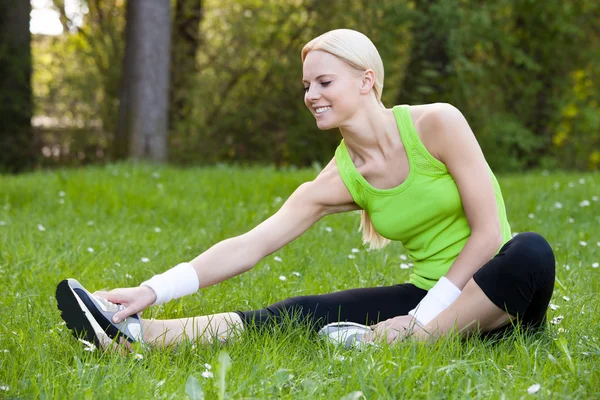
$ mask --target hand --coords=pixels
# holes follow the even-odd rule
[[[113,323],[118,323],[130,316],[138,313],[150,306],[156,301],[156,295],[150,287],[146,286],[140,286],[138,287],[114,289],[110,291],[98,291],[93,294],[103,298],[104,298],[113,303],[125,305],[123,310],[116,313],[113,318]]]
[[[371,327],[374,331],[364,336],[363,341],[371,342],[376,340],[381,341],[386,341],[390,344],[394,342],[403,340],[418,330],[422,329],[417,320],[410,315],[406,315],[402,316],[398,316],[381,322]]]

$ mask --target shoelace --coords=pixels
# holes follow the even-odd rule
[[[94,296],[97,300],[101,302],[106,307],[107,311],[112,312],[116,312],[121,311],[126,307],[122,306],[124,305],[113,303],[106,299],[98,296]]]

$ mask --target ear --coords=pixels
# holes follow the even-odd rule
[[[369,69],[367,69],[364,73],[362,79],[360,89],[361,94],[366,94],[371,90],[375,83],[375,75],[373,70]]]

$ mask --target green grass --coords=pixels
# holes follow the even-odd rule
[[[513,230],[542,232],[556,249],[558,280],[552,302],[561,308],[547,311],[550,318],[562,315],[564,320],[536,337],[518,335],[496,343],[475,339],[445,338],[434,344],[409,343],[347,351],[317,341],[313,334],[289,325],[265,334],[247,332],[240,341],[222,346],[197,347],[187,344],[176,348],[143,353],[143,358],[85,351],[63,326],[54,298],[55,284],[67,277],[75,277],[91,290],[137,285],[149,276],[192,258],[219,240],[243,233],[273,213],[298,184],[315,176],[313,169],[281,172],[266,168],[230,168],[181,169],[128,164],[0,177],[0,398],[183,398],[200,386],[207,399],[220,398],[358,398],[358,390],[367,398],[600,398],[600,299],[600,269],[592,266],[600,261],[600,201],[600,174],[533,173],[516,176],[499,176]],[[252,271],[178,301],[148,310],[145,315],[160,318],[182,317],[258,307],[294,295],[318,293],[357,287],[392,284],[405,281],[411,270],[399,269],[403,247],[396,243],[379,252],[367,252],[361,244],[356,212],[326,217],[295,242],[259,263]],[[535,395],[528,394],[527,389],[536,383],[542,387]],[[214,378],[201,376],[210,363]],[[353,248],[360,249],[355,259],[347,258]],[[579,205],[586,199],[590,206]]]

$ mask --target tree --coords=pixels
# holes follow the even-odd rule
[[[29,29],[29,20],[31,7],[29,1],[0,0],[0,166],[0,170],[15,172],[22,171],[33,163],[33,135],[31,126],[32,106],[32,99],[31,76],[32,70],[31,47],[31,35]]]
[[[192,115],[193,105],[192,98],[193,92],[189,89],[194,86],[198,71],[196,57],[199,48],[202,42],[200,34],[200,25],[203,14],[203,0],[177,0],[175,11],[172,44],[171,80],[170,103],[170,132],[180,132],[188,129],[192,122]]]
[[[169,82],[171,27],[170,0],[128,0],[126,10],[126,40],[118,122],[116,137],[120,156],[127,154],[134,159],[149,159],[153,161],[164,162],[167,158]]]

